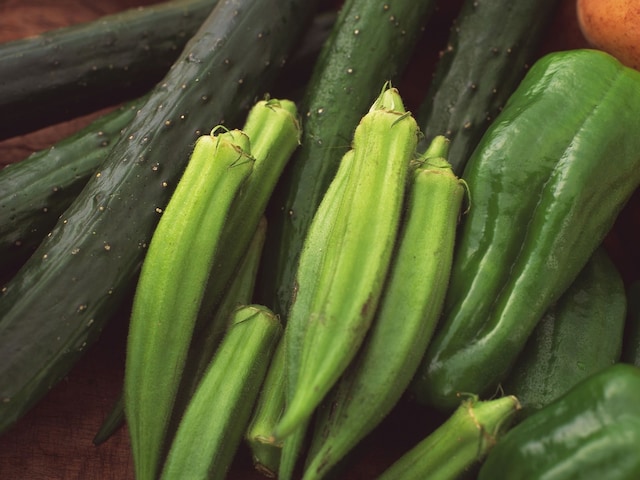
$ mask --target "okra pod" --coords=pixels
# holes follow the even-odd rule
[[[232,280],[214,314],[207,324],[202,326],[201,331],[194,334],[188,351],[178,397],[172,417],[180,417],[184,409],[184,402],[190,398],[194,391],[196,386],[218,345],[228,326],[228,322],[232,311],[239,306],[251,303],[258,265],[264,243],[266,227],[266,218],[260,222],[245,256],[238,267],[237,274]],[[92,441],[97,445],[107,440],[125,421],[124,410],[124,401],[122,391],[114,403],[111,411]]]
[[[255,160],[252,174],[245,183],[231,211],[222,235],[221,243],[224,247],[215,254],[212,270],[198,323],[207,322],[215,310],[230,280],[236,273],[238,264],[245,253],[260,219],[264,215],[266,207],[282,171],[300,142],[301,128],[295,103],[290,100],[272,98],[259,101],[251,108],[242,129],[251,140],[251,154]]]
[[[426,152],[427,156],[412,173],[403,223],[391,268],[371,329],[360,351],[324,402],[327,407],[321,409],[316,424],[304,476],[305,480],[321,478],[339,461],[386,416],[403,394],[420,362],[430,340],[441,311],[450,273],[456,229],[465,190],[462,181],[455,176],[446,158],[448,141],[442,136],[435,138]]]
[[[287,388],[292,388],[283,416],[274,433],[277,438],[284,438],[309,417],[355,355],[371,323],[385,279],[398,229],[408,167],[415,153],[419,129],[411,114],[406,112],[398,90],[385,87],[354,132],[352,148],[353,154],[340,195],[324,197],[313,219],[303,247],[297,272],[295,293],[287,323],[303,335],[296,337],[285,335],[287,369],[294,365],[297,374]],[[334,181],[342,182],[340,168]]]
[[[185,363],[177,399],[173,409],[170,433],[173,433],[184,412],[186,405],[194,393],[222,338],[227,330],[234,310],[240,306],[252,303],[254,287],[260,258],[262,254],[266,230],[266,221],[263,217],[256,230],[246,253],[238,265],[236,274],[227,288],[215,311],[206,324],[194,332]]]
[[[208,480],[224,478],[240,444],[274,350],[281,336],[282,328],[279,318],[265,307],[258,305],[240,306],[233,314],[230,326],[184,414],[170,448],[161,476],[162,480]]]
[[[458,478],[469,468],[483,459],[510,427],[514,417],[520,406],[516,396],[505,396],[497,399],[480,401],[475,397],[465,399],[447,420],[438,428],[401,457],[395,463],[379,476],[377,480],[422,480],[426,478],[430,480],[453,480]],[[493,477],[497,478],[525,478],[523,477]]]
[[[243,183],[252,171],[253,159],[250,155],[250,139],[238,129],[221,133],[215,128],[212,134],[199,137],[183,174],[160,220],[149,245],[135,293],[128,335],[124,387],[126,417],[130,433],[136,476],[140,480],[157,478],[167,430],[196,320],[215,253],[218,247],[225,221]]]
[[[253,464],[256,469],[268,477],[276,477],[279,468],[282,443],[276,440],[272,434],[274,428],[281,417],[285,404],[284,347],[284,343],[280,341],[274,353],[246,433],[245,439],[252,453]]]

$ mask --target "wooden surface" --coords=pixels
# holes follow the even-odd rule
[[[123,374],[126,319],[115,319],[67,377],[7,433],[0,437],[0,480],[11,479],[47,480],[51,479],[116,480],[134,479],[126,427],[121,429],[105,443],[97,447],[93,445],[92,439],[111,407],[120,389]],[[151,1],[111,0],[107,2],[91,2],[84,0],[49,2],[30,0],[0,0],[0,42],[18,38],[56,27],[91,19],[132,6],[155,3]],[[356,454],[344,477],[350,479],[368,479],[374,477],[422,436],[436,419],[425,411],[404,401],[363,445]],[[627,281],[638,278],[638,257],[630,257],[630,252],[637,250],[640,203],[636,195],[631,206],[626,209],[607,242]],[[86,124],[95,114],[23,137],[0,142],[0,156],[8,162],[20,160],[30,153],[46,146]],[[576,27],[572,0],[566,0],[563,5],[548,41],[543,50],[565,49],[586,46]],[[424,71],[424,63],[437,57],[437,51],[422,49],[408,70],[409,74],[402,89],[415,103],[426,83],[423,79],[415,81]],[[259,479],[264,477],[253,471],[248,451],[243,447],[239,452],[229,479]]]

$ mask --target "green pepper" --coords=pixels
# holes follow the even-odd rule
[[[552,480],[579,479],[635,480],[640,478],[640,410],[637,403],[640,398],[640,368],[626,364],[618,363],[589,377],[578,384],[557,400],[541,409],[511,429],[500,438],[487,457],[479,472],[478,480],[514,479],[539,479]]]
[[[620,211],[640,183],[640,79],[640,72],[625,67],[607,53],[585,49],[550,53],[536,62],[485,134],[469,160],[462,176],[469,186],[471,207],[461,226],[442,320],[413,383],[412,389],[419,401],[449,411],[459,404],[458,392],[491,396],[508,373],[531,333],[548,308],[571,284],[610,229]]]
[[[518,416],[525,417],[559,397],[581,380],[619,361],[622,348],[627,303],[624,285],[621,275],[603,248],[599,248],[561,298],[549,308],[537,325],[503,385],[505,393],[517,396],[522,406]]]

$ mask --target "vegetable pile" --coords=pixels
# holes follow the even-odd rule
[[[95,439],[98,449],[124,421],[128,427],[136,479],[226,478],[234,461],[251,462],[264,476],[285,479],[340,478],[367,439],[394,410],[408,403],[437,419],[414,445],[376,475],[383,479],[430,478],[639,478],[640,440],[640,317],[636,295],[640,278],[625,278],[605,247],[606,238],[640,184],[640,73],[603,50],[579,49],[539,53],[559,1],[464,0],[415,116],[399,85],[439,3],[433,0],[387,2],[346,0],[337,7],[318,0],[170,1],[158,7],[163,23],[185,9],[199,16],[179,54],[159,48],[164,74],[152,87],[137,73],[143,89],[123,94],[124,104],[46,150],[0,170],[0,267],[7,273],[0,297],[0,434],[5,434],[76,365],[110,320],[124,312],[129,320],[122,394]],[[0,43],[0,71],[19,61],[21,50],[38,51],[33,42]],[[135,33],[161,20],[139,9],[114,18]],[[84,42],[98,23],[58,30],[48,42]],[[304,48],[313,51],[310,73],[295,83],[283,79],[310,58]],[[329,17],[329,35],[312,38],[310,24]],[[97,66],[86,68],[85,87],[97,95],[105,84],[89,82]],[[79,81],[62,73],[60,95]],[[126,86],[132,82],[124,69],[109,80]],[[13,99],[9,86],[0,79],[0,98]],[[108,52],[124,62],[140,62],[114,49]],[[46,84],[25,82],[36,94]],[[169,23],[162,35],[176,36]]]

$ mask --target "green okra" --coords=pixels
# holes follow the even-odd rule
[[[292,479],[303,450],[306,447],[308,419],[291,434],[284,439],[279,465],[278,476],[279,480],[288,480]],[[299,365],[296,361],[287,362],[287,341],[294,344],[300,343],[306,327],[304,322],[293,323],[287,322],[285,328],[283,343],[285,343],[285,408],[294,391],[293,387]],[[340,174],[332,181],[322,200],[332,204],[344,194],[349,177],[349,173],[353,164],[354,150],[349,150],[343,155],[340,165]],[[339,213],[337,209],[327,209],[321,212],[327,223],[333,222]]]
[[[171,445],[161,476],[162,480],[208,480],[224,478],[240,444],[269,364],[282,332],[280,320],[272,311],[261,305],[240,306],[234,311],[230,326],[186,410]]]
[[[455,241],[455,235],[465,190],[463,182],[455,176],[446,158],[449,141],[440,135],[434,139],[417,168],[412,173],[404,219],[388,278],[370,331],[360,351],[324,402],[328,407],[320,409],[303,478],[307,480],[322,478],[363,438],[380,423],[402,396],[415,372],[431,338],[441,312],[450,272]]]
[[[206,325],[202,326],[201,331],[193,335],[192,343],[188,352],[178,397],[172,417],[179,417],[184,409],[183,403],[191,397],[199,380],[212,357],[226,329],[232,311],[240,305],[251,303],[258,265],[264,243],[266,228],[266,219],[263,218],[259,224],[247,252],[238,267],[237,274],[232,280],[213,316]],[[107,440],[125,421],[123,396],[121,391],[109,414],[95,435],[93,442],[97,445]]]
[[[251,451],[254,468],[269,477],[276,477],[279,468],[282,442],[275,439],[272,434],[274,428],[281,417],[285,404],[284,348],[284,343],[280,341],[274,353],[253,413],[245,435],[245,440]]]
[[[211,133],[198,138],[186,168],[156,228],[143,264],[135,293],[128,335],[124,385],[125,413],[130,433],[136,476],[140,480],[157,478],[167,430],[196,320],[215,253],[218,247],[225,222],[243,183],[252,171],[253,159],[250,154],[250,139],[240,130],[223,131],[216,129]]]
[[[260,219],[264,215],[266,207],[282,171],[300,142],[301,128],[295,103],[291,100],[270,98],[256,102],[249,112],[242,129],[251,141],[251,154],[255,160],[252,174],[247,180],[231,211],[222,235],[221,244],[225,247],[216,253],[212,265],[213,272],[210,278],[198,323],[207,322],[215,310],[231,278],[235,276],[239,261],[245,253]]]
[[[497,399],[481,401],[474,397],[465,399],[446,421],[433,432],[407,452],[378,477],[378,480],[422,480],[426,478],[430,480],[454,480],[460,478],[465,471],[483,459],[510,427],[514,417],[520,406],[516,396],[505,396]]]
[[[416,148],[419,129],[411,114],[406,112],[397,89],[385,87],[353,133],[353,157],[344,170],[340,166],[334,181],[343,186],[323,199],[314,217],[304,244],[296,276],[296,287],[287,323],[291,328],[285,335],[285,348],[288,389],[285,411],[273,434],[281,440],[306,421],[358,351],[373,317],[389,265],[399,225],[407,173]]]
[[[183,414],[187,404],[194,393],[221,340],[229,325],[233,311],[240,306],[252,303],[254,289],[259,262],[262,254],[266,232],[266,220],[264,216],[259,223],[246,253],[238,265],[236,274],[226,290],[215,311],[207,323],[194,332],[186,359],[178,396],[172,415],[172,433]]]

